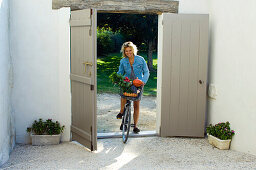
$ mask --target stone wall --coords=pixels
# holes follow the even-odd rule
[[[52,0],[52,8],[54,9],[58,9],[64,7],[71,7],[71,10],[82,9],[90,8],[94,8],[98,10],[98,12],[113,12],[118,13],[116,12],[135,13],[164,13],[162,12],[177,13],[178,11],[178,7],[179,3],[178,1],[170,0],[131,0],[127,1],[123,0],[92,0]]]
[[[12,69],[11,64],[9,40],[9,0],[2,0],[4,1],[0,1],[0,166],[8,160],[9,156],[10,153],[15,143],[14,128],[14,124],[11,107],[11,97],[12,75]]]

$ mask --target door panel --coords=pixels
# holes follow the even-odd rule
[[[161,81],[162,86],[161,95],[161,125],[160,136],[185,136],[204,137],[204,129],[206,97],[207,63],[208,55],[208,15],[186,14],[163,14],[161,18],[163,24],[162,28],[163,32],[160,44],[162,52],[162,77]],[[198,83],[200,79],[203,83]]]
[[[71,81],[72,109],[72,123],[71,128],[72,136],[72,140],[75,140],[87,147],[92,151],[97,149],[96,110],[96,86],[96,67],[96,10],[86,9],[84,10],[71,11],[71,17],[70,21],[71,31],[71,73],[70,77]]]

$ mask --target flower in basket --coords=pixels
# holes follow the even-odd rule
[[[222,140],[225,140],[232,139],[232,137],[235,133],[235,131],[230,129],[230,123],[227,121],[226,123],[222,122],[219,123],[214,125],[210,124],[210,125],[206,127],[206,131],[208,134],[218,138]]]

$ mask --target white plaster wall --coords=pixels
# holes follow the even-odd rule
[[[69,81],[70,67],[69,49],[70,45],[69,19],[70,9],[68,8],[63,8],[59,10],[52,10],[52,0],[11,0],[10,7],[11,11],[10,14],[11,35],[10,37],[14,71],[14,84],[12,98],[12,102],[14,109],[16,133],[16,139],[17,143],[29,143],[29,138],[26,132],[26,128],[31,125],[34,120],[40,118],[46,119],[51,118],[58,121],[62,124],[66,126],[64,133],[62,137],[62,141],[70,141],[71,107],[70,80]]]
[[[256,147],[255,143],[256,139],[256,89],[255,91],[256,81],[255,77],[256,73],[256,32],[256,0],[227,0],[223,1],[219,0],[209,0],[210,28],[210,43],[209,78],[209,83],[215,85],[217,92],[216,100],[209,99],[208,104],[208,122],[213,124],[223,121],[230,121],[232,130],[233,129],[237,132],[232,140],[231,149],[249,153],[256,155]],[[182,0],[180,6],[185,8],[179,10],[185,13],[203,13],[207,12],[206,5],[199,0],[195,3],[187,2],[191,0]],[[195,11],[191,11],[191,9],[196,9]],[[203,3],[202,7],[199,3]]]
[[[194,14],[192,13],[203,14],[209,14],[210,0],[179,0],[179,8],[178,13],[189,13]]]
[[[11,77],[12,75],[10,54],[9,47],[9,1],[7,0],[4,0],[0,1],[0,166],[7,161],[9,157],[9,153],[10,153],[15,143],[15,139],[14,124],[13,117],[11,113]]]
[[[210,123],[215,123],[228,120],[231,122],[231,126],[236,132],[232,142],[231,148],[240,151],[251,153],[256,155],[256,122],[256,89],[255,91],[256,83],[256,34],[256,0],[227,0],[225,1],[215,0],[211,2],[211,29],[212,34],[211,47],[211,62],[210,78],[209,82],[215,84],[217,91],[217,95],[216,100],[209,100],[209,119]]]

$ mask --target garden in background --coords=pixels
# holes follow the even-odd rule
[[[97,16],[97,86],[97,133],[115,132],[119,132],[120,128],[121,120],[117,120],[116,117],[120,110],[120,96],[119,94],[120,90],[118,87],[114,87],[109,77],[114,72],[118,71],[122,54],[120,51],[122,44],[127,41],[132,41],[138,48],[138,55],[142,56],[146,61],[150,71],[149,79],[144,88],[142,100],[140,106],[140,116],[138,126],[142,131],[154,131],[156,128],[156,105],[157,83],[157,41],[158,15],[120,14],[98,13]]]
[[[122,55],[120,51],[122,44],[127,41],[132,41],[138,48],[138,55],[143,56],[147,63],[150,71],[150,76],[148,81],[144,89],[144,96],[156,96],[157,86],[157,33],[158,24],[157,15],[126,14],[121,14],[99,13],[97,20],[98,24],[97,33],[97,89],[99,94],[106,93],[113,93],[115,94],[120,93],[118,87],[114,87],[109,78],[109,75],[114,72],[117,72],[119,67],[120,61],[122,59]]]
[[[120,62],[122,54],[120,53],[111,53],[107,55],[109,56],[102,57],[98,57],[97,62],[97,87],[98,93],[118,93],[119,91],[118,87],[114,87],[112,83],[109,78],[109,75],[114,72],[117,72]],[[147,95],[156,96],[157,79],[157,75],[156,71],[157,67],[157,57],[155,52],[153,55],[153,65],[155,69],[155,71],[151,71],[149,79],[144,89],[143,95]],[[144,53],[139,53],[139,55],[143,56],[146,61],[147,57]]]

